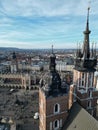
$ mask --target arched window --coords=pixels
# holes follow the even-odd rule
[[[89,97],[92,98],[92,91],[89,91]]]
[[[88,105],[87,103],[88,107],[92,108],[91,107],[91,101],[88,101]]]
[[[84,79],[84,73],[82,73],[82,79]]]
[[[60,105],[59,104],[55,104],[54,109],[54,113],[59,113],[60,111]]]
[[[59,127],[59,120],[55,120],[54,123],[54,130],[57,130]]]

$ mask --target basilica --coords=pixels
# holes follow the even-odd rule
[[[74,57],[74,63],[73,80],[73,84],[69,86],[66,85],[62,80],[59,74],[56,69],[56,56],[52,48],[52,53],[50,56],[50,58],[49,71],[41,78],[39,92],[39,130],[98,130],[98,121],[93,117],[96,117],[96,110],[98,95],[98,91],[96,88],[94,80],[94,74],[96,70],[97,58],[96,53],[96,49],[92,46],[91,50],[90,47],[90,43],[89,36],[91,32],[89,29],[89,12],[90,8],[88,8],[87,19],[86,24],[86,28],[84,32],[84,37],[83,46],[82,48],[79,46]]]

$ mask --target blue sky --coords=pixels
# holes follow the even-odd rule
[[[76,48],[78,42],[83,43],[83,31],[85,30],[86,22],[87,9],[88,5],[88,0],[0,0],[0,47],[8,47],[27,48],[31,49],[36,48],[50,48],[53,43],[54,47],[55,48]],[[98,0],[92,0],[90,6],[91,6],[90,15],[90,28],[91,32],[90,37],[90,42],[97,42],[98,40]]]

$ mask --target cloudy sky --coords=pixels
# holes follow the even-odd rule
[[[85,30],[86,20],[87,10],[88,4],[88,0],[0,0],[0,47],[7,47],[28,48],[50,48],[52,44],[53,44],[55,48],[74,48],[76,47],[78,42],[82,43],[83,41],[83,31]],[[90,42],[98,42],[98,0],[92,0],[90,6],[91,6],[90,15],[90,30],[92,31],[90,35]]]

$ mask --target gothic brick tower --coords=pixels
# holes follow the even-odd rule
[[[94,72],[96,71],[95,69],[97,62],[96,50],[92,47],[92,50],[90,51],[89,39],[89,35],[91,31],[89,29],[89,12],[90,8],[88,8],[87,21],[86,26],[86,30],[84,32],[84,40],[83,47],[82,51],[79,47],[79,49],[77,49],[77,52],[75,58],[75,64],[74,73],[74,77],[73,81],[75,85],[76,86],[74,91],[74,95],[76,99],[88,112],[94,116],[96,115],[96,105],[98,96],[98,92],[95,87],[94,84]]]
[[[40,84],[39,93],[39,129],[42,130],[60,130],[64,123],[67,117],[68,113],[68,95],[67,91],[66,86],[62,85],[61,79],[58,73],[55,68],[56,68],[56,64],[55,61],[56,57],[52,50],[52,53],[50,57],[50,59],[49,72],[46,73],[41,80]]]

